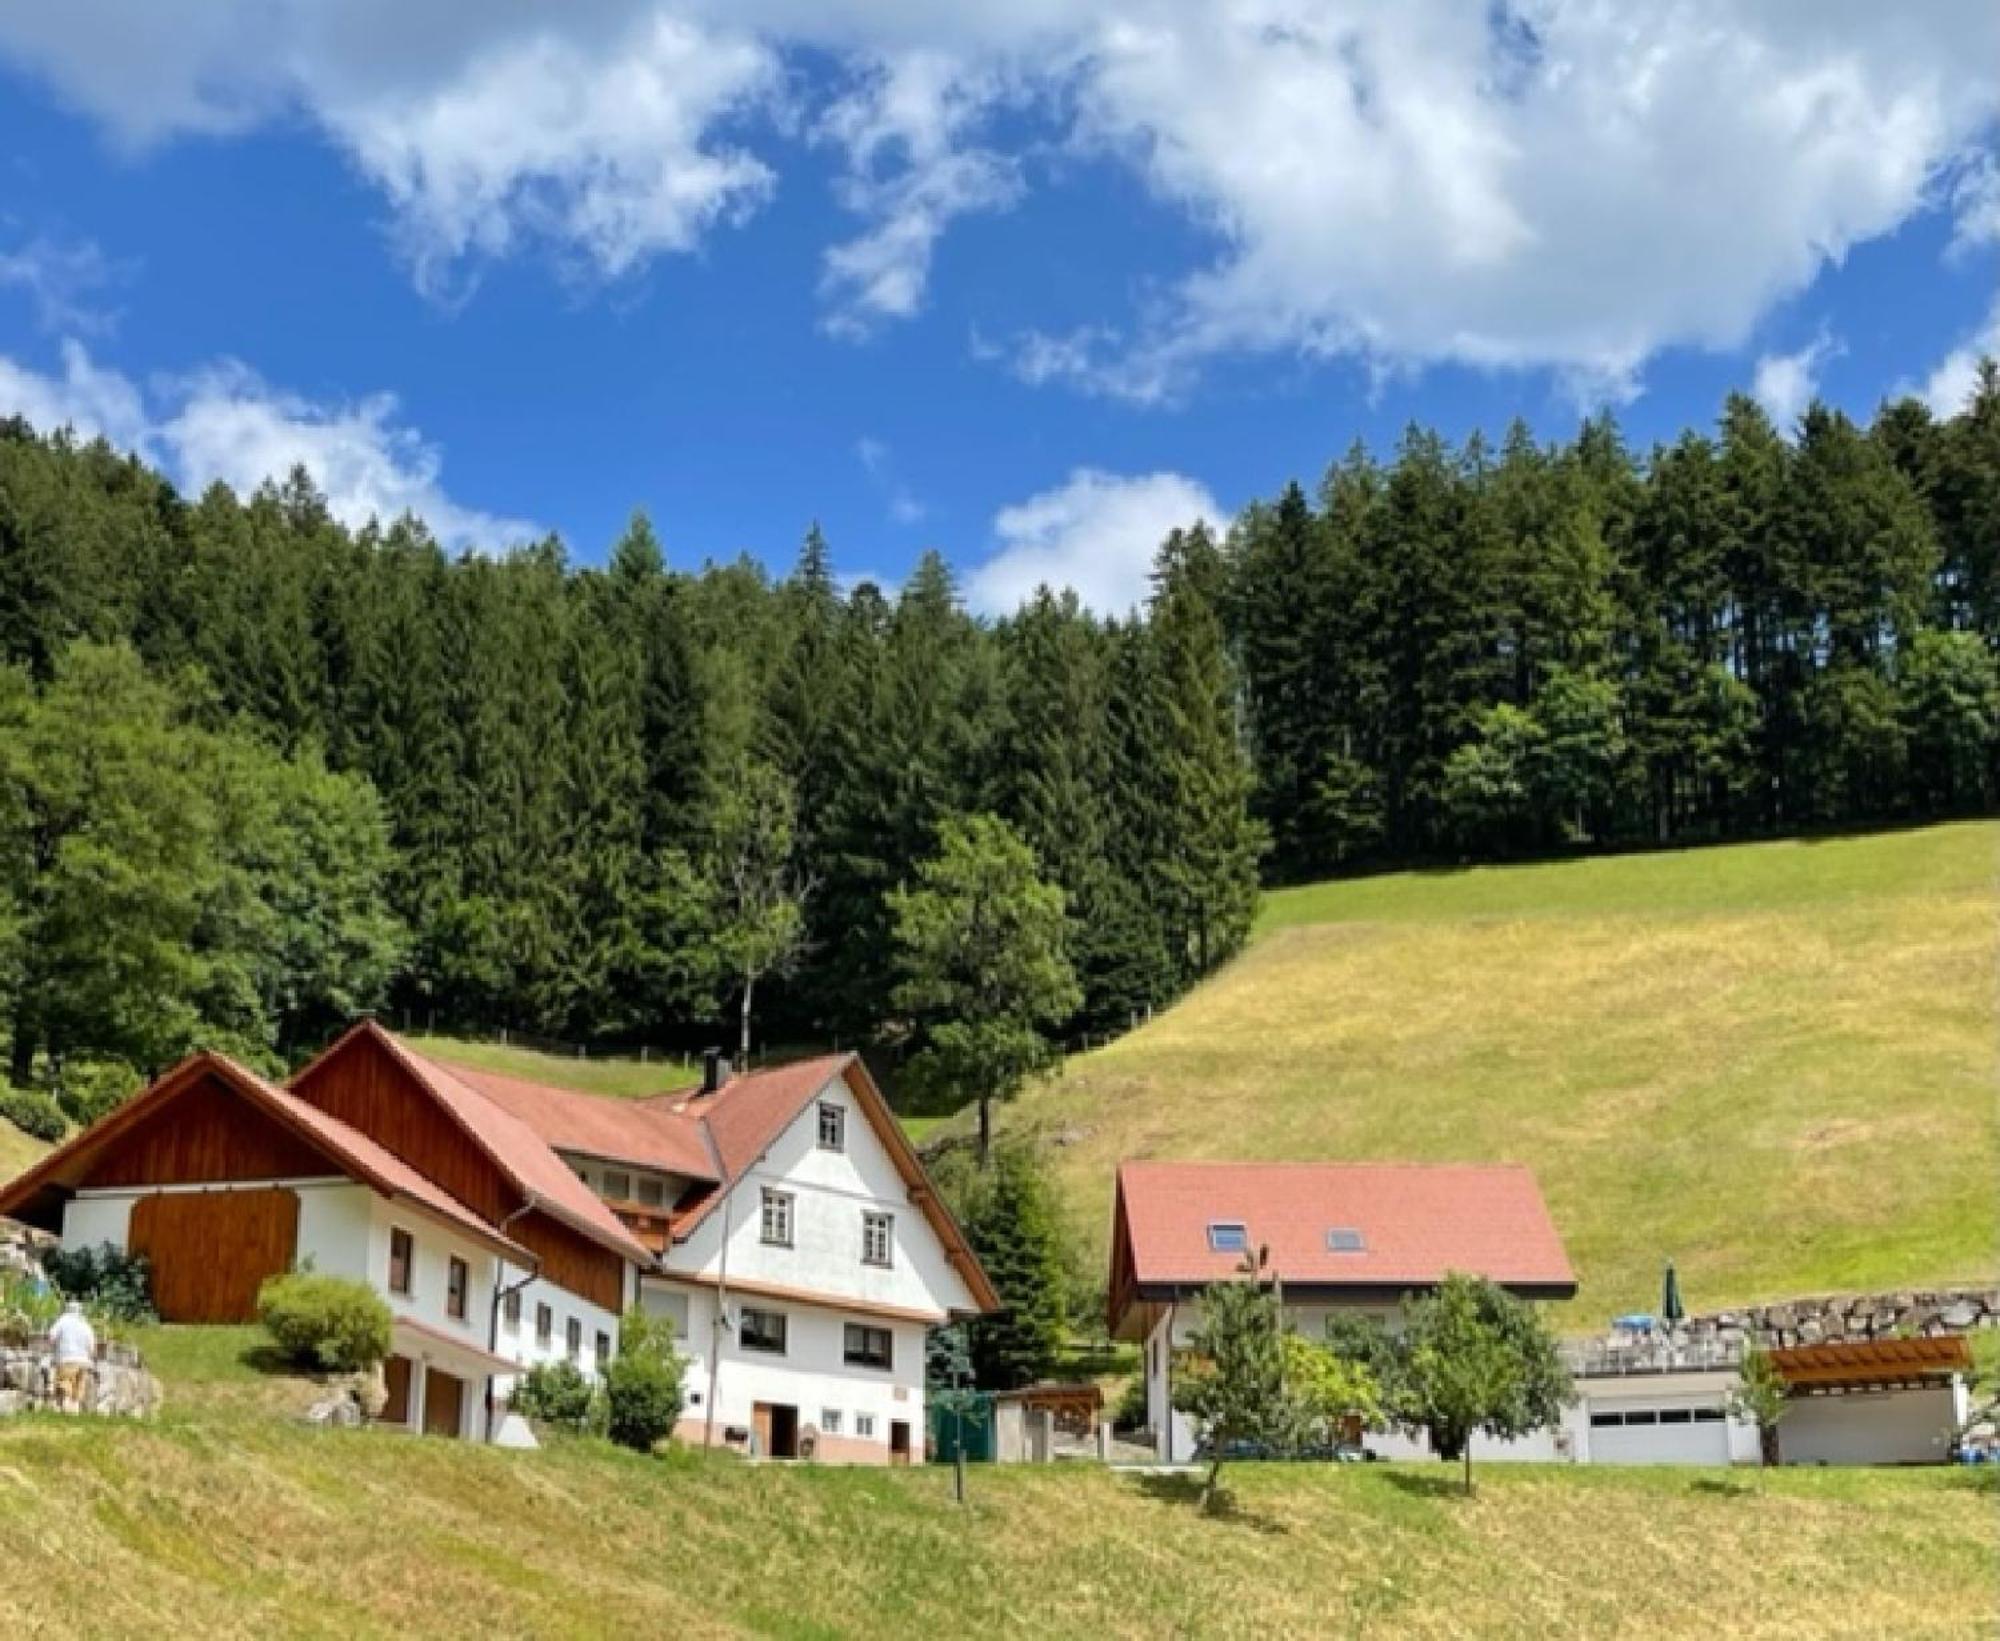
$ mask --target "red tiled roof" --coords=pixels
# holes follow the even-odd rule
[[[642,1264],[650,1263],[652,1255],[532,1128],[498,1103],[473,1089],[450,1069],[422,1055],[370,1020],[360,1028],[374,1033],[537,1206],[567,1222],[587,1236]]]
[[[1185,1287],[1228,1278],[1239,1269],[1244,1254],[1210,1249],[1208,1226],[1215,1222],[1242,1224],[1251,1250],[1268,1246],[1271,1270],[1288,1284],[1399,1289],[1431,1285],[1455,1270],[1523,1289],[1574,1291],[1575,1277],[1531,1171],[1515,1166],[1186,1162],[1126,1162],[1118,1172],[1118,1258],[1129,1259],[1129,1281],[1138,1286]],[[1355,1252],[1330,1249],[1327,1233],[1336,1229],[1357,1231],[1363,1246]]]
[[[433,1061],[527,1125],[550,1146],[595,1157],[628,1162],[711,1183],[720,1176],[697,1120],[681,1115],[650,1101],[592,1095],[449,1062]]]
[[[711,1095],[694,1089],[658,1096],[641,1103],[649,1108],[699,1122],[707,1128],[724,1177],[732,1180],[748,1169],[809,1102],[857,1057],[850,1053],[807,1059],[733,1077]]]
[[[388,1196],[404,1199],[446,1220],[525,1265],[533,1257],[373,1139],[220,1053],[204,1052],[190,1057],[100,1122],[83,1131],[0,1191],[0,1214],[11,1212],[49,1183],[64,1184],[110,1140],[195,1083],[201,1074],[213,1074],[324,1152],[340,1170]]]

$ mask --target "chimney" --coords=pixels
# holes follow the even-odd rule
[[[705,1095],[717,1093],[729,1079],[731,1072],[730,1062],[720,1049],[713,1048],[703,1051],[703,1078],[701,1092]]]

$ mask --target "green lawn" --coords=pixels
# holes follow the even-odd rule
[[[1741,1474],[1492,1466],[1468,1501],[1445,1466],[1237,1467],[1228,1514],[1203,1518],[1185,1479],[1119,1475],[1085,1465],[974,1470],[970,1508],[953,1504],[949,1472],[757,1467],[691,1453],[652,1461],[581,1441],[522,1455],[383,1433],[310,1431],[292,1416],[312,1387],[258,1370],[253,1330],[159,1329],[143,1340],[167,1382],[167,1411],[147,1426],[27,1416],[0,1425],[0,1634],[841,1636],[1637,1636],[1687,1634],[1949,1637],[1988,1634],[2000,1569],[2000,1515],[1992,1488],[1971,1472],[1779,1472],[1760,1494]]]
[[[11,1179],[34,1164],[50,1149],[48,1145],[26,1134],[4,1119],[0,1119],[0,1183]]]
[[[1995,1117],[1997,825],[1986,822],[1857,837],[1327,883],[1270,895],[1252,947],[1231,966],[1145,1028],[1070,1065],[1007,1111],[1007,1126],[1062,1137],[1055,1163],[1082,1234],[1101,1258],[1116,1162],[1128,1156],[1519,1161],[1534,1166],[1584,1284],[1566,1325],[1654,1305],[1662,1261],[1676,1258],[1692,1308],[1812,1291],[1992,1277],[2000,1266],[2000,1154]]]

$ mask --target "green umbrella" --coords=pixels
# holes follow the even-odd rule
[[[1669,1259],[1665,1268],[1661,1312],[1663,1321],[1670,1326],[1683,1321],[1686,1315],[1674,1263]]]

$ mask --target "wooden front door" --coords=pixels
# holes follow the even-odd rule
[[[798,1421],[797,1407],[787,1404],[755,1403],[753,1407],[753,1426],[757,1453],[763,1457],[789,1459],[797,1457]]]
[[[410,1421],[410,1398],[412,1386],[412,1361],[407,1357],[392,1354],[384,1363],[384,1369],[387,1397],[379,1422],[407,1426]]]
[[[426,1374],[423,1425],[424,1434],[456,1438],[461,1434],[464,1399],[464,1380],[431,1367]]]
[[[892,1421],[890,1427],[890,1461],[892,1465],[908,1465],[911,1461],[911,1425],[905,1421]]]
[[[127,1240],[129,1252],[145,1255],[151,1263],[154,1306],[162,1321],[181,1323],[241,1323],[255,1320],[257,1291],[265,1278],[291,1270],[296,1256],[299,1202],[296,1192],[282,1188],[162,1193],[140,1198],[133,1206]]]

